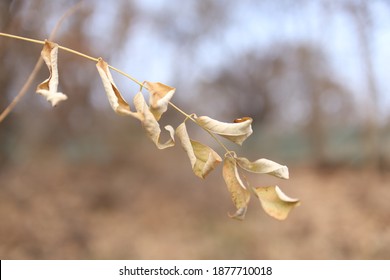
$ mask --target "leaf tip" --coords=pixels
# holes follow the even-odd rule
[[[242,207],[238,209],[237,210],[234,214],[232,214],[228,213],[228,217],[234,219],[242,221],[245,219],[246,211],[247,211],[247,207]]]
[[[257,187],[253,189],[259,199],[263,209],[269,215],[274,218],[278,220],[285,220],[289,214],[292,209],[300,205],[300,200],[295,198],[291,198],[284,194],[278,186],[269,186],[267,187]]]
[[[52,107],[56,107],[61,101],[64,101],[68,99],[67,95],[64,94],[60,92],[57,92],[53,94],[52,95],[47,97],[47,100],[51,103]]]
[[[284,193],[282,191],[279,187],[280,186],[275,186],[275,191],[277,195],[282,201],[286,202],[297,203],[299,204],[300,202],[300,200],[296,198],[293,198],[289,197]],[[298,206],[297,204],[296,206]]]

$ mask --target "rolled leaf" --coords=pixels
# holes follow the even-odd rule
[[[129,105],[122,96],[120,92],[114,82],[107,63],[100,57],[96,66],[100,76],[103,83],[104,88],[110,104],[112,108],[117,114],[122,115],[129,115],[134,117],[140,119],[141,116],[136,112],[132,112]]]
[[[145,83],[147,87],[150,94],[149,102],[150,106],[150,110],[156,119],[158,121],[161,117],[163,113],[167,111],[168,105],[175,92],[176,89],[174,88],[158,82],[150,82],[146,81]]]
[[[233,142],[240,145],[251,135],[253,131],[251,125],[252,119],[248,117],[244,118],[242,121],[231,123],[221,122],[213,119],[207,116],[195,117],[194,118],[199,125],[213,133],[217,134],[224,137]]]
[[[141,92],[138,92],[134,98],[134,104],[136,108],[139,117],[148,137],[153,141],[158,149],[164,149],[175,145],[174,136],[175,131],[172,126],[168,125],[164,127],[169,133],[169,139],[164,143],[160,143],[160,138],[161,130],[159,124],[152,113],[151,113],[149,108],[145,101],[145,100]]]
[[[237,157],[236,159],[239,166],[244,169],[251,172],[258,173],[263,173],[275,176],[280,178],[287,179],[289,178],[289,171],[287,166],[284,166],[270,160],[262,158],[257,160],[253,162],[249,161],[247,158],[241,157]]]
[[[253,188],[261,203],[262,207],[267,214],[276,219],[281,220],[286,219],[290,211],[296,206],[300,205],[300,201],[297,199],[289,197],[282,192],[278,186],[269,186],[267,187],[261,187]]]
[[[235,218],[241,220],[243,220],[245,216],[247,208],[250,198],[250,193],[243,183],[238,173],[236,162],[231,156],[226,156],[224,160],[223,171],[223,177],[227,186],[228,190],[230,193],[234,204],[237,210],[234,215],[230,215],[231,218]]]
[[[57,59],[58,61],[58,44],[51,42],[46,40],[43,48],[41,52],[41,56],[46,64],[49,70],[50,74],[47,79],[37,86],[36,93],[37,93],[43,96],[50,102],[53,107],[57,105],[58,103],[67,99],[68,97],[64,94],[58,91],[58,85],[59,81]]]
[[[205,178],[222,160],[220,156],[211,148],[199,142],[192,140],[189,138],[185,123],[180,124],[176,130],[176,134],[180,140],[182,145],[188,156],[190,160],[193,171],[197,176],[201,178]]]

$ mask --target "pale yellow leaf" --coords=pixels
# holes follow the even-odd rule
[[[112,108],[117,114],[124,115],[129,115],[135,117],[139,119],[140,115],[136,112],[132,112],[129,105],[122,96],[120,92],[114,82],[107,63],[100,57],[96,66],[100,76],[103,83],[104,88],[110,104]]]
[[[190,160],[193,171],[197,176],[201,178],[205,178],[222,160],[220,156],[211,148],[203,144],[193,140],[189,138],[185,123],[180,124],[176,130],[176,134],[181,142],[182,146],[186,152]]]
[[[155,117],[157,121],[161,118],[162,114],[167,111],[168,106],[170,101],[174,94],[176,89],[174,88],[158,82],[150,82],[146,81],[145,83],[147,87],[150,94],[149,102],[150,106],[150,110]]]
[[[43,48],[41,52],[41,55],[47,66],[49,70],[50,74],[48,78],[40,84],[39,84],[35,92],[43,96],[50,102],[52,106],[56,106],[60,102],[66,100],[68,97],[64,94],[58,91],[58,85],[59,81],[57,59],[58,61],[58,44],[51,42],[46,40]]]
[[[242,181],[238,173],[236,162],[231,156],[226,156],[224,160],[223,171],[223,177],[227,186],[228,190],[230,193],[234,204],[237,210],[235,214],[231,215],[230,217],[242,220],[245,216],[246,211],[250,198],[250,193]]]
[[[149,108],[145,101],[145,100],[141,92],[138,92],[134,98],[134,104],[136,108],[139,117],[148,137],[153,141],[158,149],[164,149],[175,145],[174,138],[174,134],[175,132],[172,126],[168,125],[164,127],[169,133],[169,139],[164,143],[160,143],[160,138],[161,130],[159,124],[152,113],[151,113]]]
[[[275,176],[280,178],[287,179],[289,178],[289,174],[288,167],[267,159],[262,158],[257,160],[253,162],[249,161],[247,158],[241,157],[237,157],[236,159],[239,166],[244,169],[251,172],[258,173],[264,173]]]
[[[282,192],[278,186],[269,186],[267,187],[261,187],[253,188],[261,203],[262,207],[266,213],[276,219],[281,220],[286,219],[289,213],[292,209],[300,204],[300,201],[297,199],[289,197]]]
[[[199,125],[214,133],[222,136],[237,144],[241,145],[253,132],[251,127],[252,119],[248,117],[241,119],[237,119],[236,122],[232,123],[221,122],[206,116],[197,117],[195,116],[194,118]]]

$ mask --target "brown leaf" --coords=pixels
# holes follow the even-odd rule
[[[140,120],[140,116],[137,112],[132,112],[128,103],[124,99],[118,89],[114,82],[107,63],[100,57],[96,66],[100,76],[106,93],[110,104],[112,108],[117,114],[122,115],[129,115],[134,117]]]
[[[211,148],[203,144],[193,140],[189,138],[185,123],[180,124],[176,130],[176,134],[181,142],[182,146],[186,152],[190,160],[193,171],[197,176],[201,178],[205,178],[222,160],[220,156]]]
[[[235,159],[227,155],[224,160],[223,171],[223,177],[230,193],[234,204],[237,210],[235,214],[231,215],[230,217],[242,220],[244,219],[246,211],[250,198],[250,194],[248,190],[244,185],[238,173],[237,167]]]
[[[296,206],[300,205],[300,201],[297,199],[289,197],[282,192],[278,186],[270,186],[266,187],[261,187],[253,188],[260,201],[263,208],[265,212],[274,218],[280,220],[286,219],[290,211]]]
[[[222,122],[218,121],[206,116],[196,117],[195,115],[195,119],[199,125],[205,128],[211,132],[222,136],[237,144],[241,145],[253,132],[251,127],[252,119],[247,117],[242,120],[238,122],[230,123]]]
[[[251,172],[258,173],[264,173],[275,176],[280,178],[287,179],[289,178],[289,174],[288,167],[286,166],[281,165],[273,161],[264,158],[251,162],[246,158],[242,157],[237,157],[236,159],[239,166],[244,169]]]
[[[239,123],[244,122],[251,119],[250,117],[244,117],[235,119],[234,120],[233,122],[235,123]]]
[[[150,82],[146,81],[145,83],[147,87],[150,94],[149,102],[150,106],[150,110],[155,117],[157,121],[161,118],[162,114],[167,111],[168,105],[175,92],[176,89],[174,88],[158,82]]]
[[[37,93],[43,96],[50,102],[53,107],[57,105],[58,103],[67,99],[68,97],[64,94],[58,91],[58,85],[59,81],[57,59],[58,61],[58,44],[45,40],[44,46],[41,52],[41,55],[47,66],[51,75],[37,87],[36,92]]]
[[[172,126],[167,125],[165,128],[169,133],[169,139],[164,143],[160,143],[160,137],[161,131],[160,126],[153,114],[151,112],[141,92],[136,94],[133,100],[136,112],[131,111],[129,104],[124,99],[120,93],[114,82],[107,63],[100,57],[96,66],[101,78],[112,109],[117,113],[121,115],[127,115],[132,116],[140,120],[147,135],[155,144],[160,149],[164,149],[175,145],[174,140],[174,130]]]
[[[139,117],[148,137],[154,142],[158,149],[164,149],[175,145],[174,138],[174,130],[172,126],[168,125],[164,127],[169,133],[169,139],[164,143],[160,143],[160,138],[161,130],[159,124],[152,113],[151,113],[149,108],[145,101],[145,100],[141,92],[138,92],[134,98],[134,104],[136,108]]]

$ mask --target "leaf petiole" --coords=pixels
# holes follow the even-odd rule
[[[192,116],[188,114],[171,102],[168,104],[173,107],[177,111],[182,114],[188,119],[192,121],[208,133],[226,152],[226,153],[231,154],[231,151],[209,130],[198,123]],[[11,34],[0,32],[0,36],[21,40],[37,44],[45,45],[45,41],[19,36]],[[62,50],[79,56],[95,62],[99,62],[99,58],[96,58],[75,50],[59,45],[58,44],[58,48]],[[146,88],[145,85],[135,78],[119,69],[112,66],[108,65],[109,68],[128,78],[137,84],[142,88]]]

